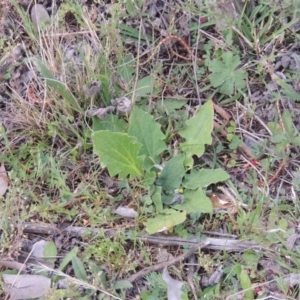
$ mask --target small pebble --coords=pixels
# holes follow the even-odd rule
[[[31,19],[33,23],[36,27],[38,27],[42,24],[40,23],[46,23],[49,19],[50,21],[50,17],[47,11],[44,7],[44,6],[40,4],[36,4],[32,7],[31,12]]]

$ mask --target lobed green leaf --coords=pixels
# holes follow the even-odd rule
[[[209,77],[213,87],[220,87],[220,93],[227,95],[232,95],[235,89],[240,89],[244,88],[246,84],[245,80],[248,74],[242,69],[237,69],[240,64],[240,60],[239,56],[235,55],[231,52],[224,52],[222,55],[222,61],[215,59],[211,61],[209,65],[209,70],[213,73]]]

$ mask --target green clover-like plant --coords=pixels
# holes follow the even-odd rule
[[[216,59],[211,60],[208,66],[209,71],[213,73],[209,76],[212,86],[216,88],[220,87],[220,93],[227,95],[232,95],[235,90],[239,90],[243,89],[246,85],[245,80],[247,76],[247,72],[242,69],[237,69],[241,63],[238,55],[234,55],[233,52],[224,52],[222,55],[222,60]]]

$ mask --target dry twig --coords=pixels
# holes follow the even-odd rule
[[[59,228],[54,225],[43,223],[34,223],[26,222],[15,226],[24,232],[22,233],[27,233],[44,235],[59,234],[65,234],[69,236],[83,236],[87,234],[96,235],[104,231],[109,237],[114,237],[116,233],[116,230],[110,229],[106,230],[94,228],[88,228],[72,226],[62,229]],[[257,250],[261,250],[261,247],[257,244],[247,241],[241,241],[236,239],[224,238],[215,238],[205,237],[204,241],[209,243],[206,245],[202,246],[202,248],[214,250],[225,250],[229,252],[242,252],[249,249]],[[138,234],[135,238],[142,241],[152,244],[158,244],[164,246],[191,246],[199,244],[199,238],[194,238],[186,239],[178,237],[162,235],[152,235]],[[125,232],[125,236],[128,240],[132,240],[133,238]]]
[[[151,272],[160,270],[164,268],[184,260],[190,256],[200,248],[204,247],[210,244],[208,243],[210,242],[204,241],[191,247],[187,252],[180,255],[179,256],[167,261],[151,266],[147,267],[132,275],[127,278],[126,280],[130,282],[134,282],[140,278]]]
[[[217,104],[215,103],[213,103],[214,109],[226,122],[227,123],[229,122],[231,118],[230,114],[227,113],[227,111]]]
[[[198,299],[195,287],[193,280],[193,276],[195,272],[196,257],[195,255],[191,255],[189,259],[189,264],[187,278],[188,283],[190,287],[195,300],[197,300]]]

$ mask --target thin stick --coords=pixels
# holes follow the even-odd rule
[[[220,106],[217,104],[213,102],[213,106],[215,111],[226,121],[226,123],[230,121],[231,117],[229,113]]]
[[[286,164],[284,159],[283,159],[280,164],[273,176],[268,180],[268,182],[269,186],[272,182],[276,180],[276,179],[279,175],[282,170]]]
[[[189,263],[187,278],[188,283],[191,289],[195,300],[197,300],[198,299],[195,287],[193,280],[193,276],[195,272],[195,267],[196,259],[195,255],[191,255],[188,263]]]
[[[164,268],[184,260],[190,256],[200,248],[201,248],[208,245],[210,243],[205,241],[204,241],[191,247],[187,252],[182,254],[177,257],[167,261],[157,264],[156,265],[147,267],[132,275],[127,278],[126,280],[132,283],[142,277],[151,272],[160,270]]]
[[[24,233],[38,234],[42,235],[63,234],[71,236],[83,236],[90,233],[93,237],[100,233],[104,233],[111,238],[116,235],[116,230],[112,229],[107,229],[107,230],[95,228],[89,228],[73,226],[70,226],[66,228],[59,228],[54,225],[43,223],[35,223],[27,222],[17,225],[15,224],[14,226]],[[213,250],[225,250],[229,252],[242,252],[248,249],[255,249],[261,251],[261,247],[257,244],[247,241],[241,241],[236,239],[228,238],[216,238],[206,237],[205,241],[210,243],[206,246],[201,247]],[[137,238],[138,240],[152,244],[158,244],[162,246],[193,246],[200,243],[197,238],[185,239],[177,237],[170,236],[150,235],[138,234]],[[130,240],[133,238],[125,233],[126,240]]]
[[[137,86],[139,75],[139,67],[140,49],[141,32],[142,28],[142,22],[140,19],[139,34],[138,44],[137,53],[137,59],[136,70],[134,86],[131,101],[131,107],[132,109],[136,102],[136,92]]]

